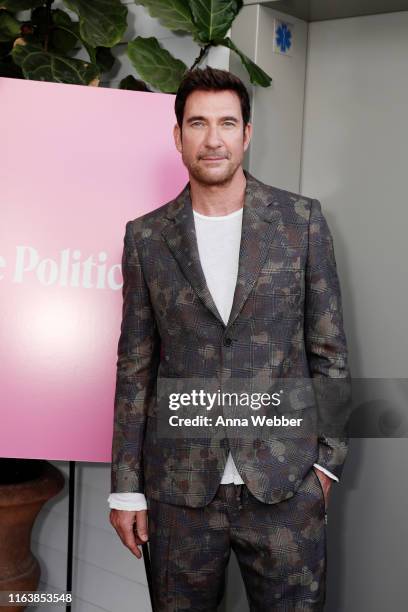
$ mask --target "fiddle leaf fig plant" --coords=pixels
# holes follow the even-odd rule
[[[162,25],[173,31],[182,31],[194,34],[196,30],[196,27],[193,21],[192,13],[189,2],[186,0],[164,0],[138,1],[134,0],[136,4],[145,6],[152,17],[158,18]]]
[[[11,11],[15,12],[30,9],[44,5],[44,0],[1,0],[1,8]]]
[[[222,39],[230,28],[235,17],[241,9],[243,4],[242,0],[211,0],[204,2],[197,0],[189,0],[190,5],[195,26],[195,39],[205,44],[207,44],[217,39]]]
[[[64,3],[76,13],[78,14],[79,20],[79,29],[81,38],[94,47],[102,46],[105,47],[111,47],[120,42],[126,29],[127,8],[118,0],[64,0]]]
[[[240,58],[243,64],[250,76],[252,83],[260,85],[266,87],[270,85],[272,79],[258,66],[247,57],[244,53],[240,51],[229,37],[226,37],[220,40],[219,40],[217,44],[227,47],[234,51]]]
[[[15,19],[13,15],[4,10],[0,12],[0,42],[6,42],[11,39],[17,38],[20,33],[20,23]]]
[[[79,17],[75,22],[68,12],[61,8],[53,9],[53,0],[0,0],[0,76],[18,76],[29,79],[88,85],[97,85],[103,72],[111,69],[114,59],[110,49],[121,41],[127,26],[127,7],[117,0],[64,0],[64,5]],[[23,21],[18,18],[18,12],[29,9],[30,17]],[[79,59],[75,56],[81,48],[85,50],[89,60]]]
[[[21,67],[26,78],[30,79],[75,84],[89,85],[99,74],[98,65],[89,63],[76,59],[62,57],[57,54],[43,51],[40,46],[20,44],[13,49],[13,58],[17,65]]]
[[[156,38],[152,37],[146,38],[138,37],[128,45],[128,55],[132,63],[136,68],[140,76],[156,88],[163,92],[176,92],[184,73],[188,68],[182,61],[173,57],[166,49],[162,48]]]
[[[127,26],[128,7],[119,0],[60,0],[58,9],[53,7],[54,0],[0,0],[0,76],[4,76],[83,85],[99,85],[102,75],[112,69],[116,58],[111,49],[122,43]],[[268,87],[272,79],[237,47],[227,34],[243,5],[243,0],[135,0],[136,5],[141,5],[166,28],[190,36],[198,46],[199,53],[190,69],[194,69],[203,61],[212,46],[225,46],[238,55],[253,84]],[[176,92],[185,72],[189,69],[184,62],[174,56],[154,37],[137,37],[126,45],[127,54],[137,73],[136,77],[131,74],[120,80],[119,88],[150,91],[149,85],[160,92],[171,93]],[[28,18],[22,20],[21,11],[29,12]]]
[[[207,54],[211,46],[225,46],[238,54],[253,84],[268,87],[273,79],[236,47],[230,38],[225,36],[243,5],[242,0],[135,0],[136,4],[144,6],[152,17],[156,17],[165,26],[174,31],[181,31],[189,33],[201,49],[191,68],[197,67]],[[128,55],[131,62],[137,71],[143,78],[161,91],[171,93],[176,91],[182,75],[182,68],[180,62],[161,46],[157,39],[151,37],[147,38],[139,37],[128,44]],[[168,65],[172,75],[166,78],[165,69]]]

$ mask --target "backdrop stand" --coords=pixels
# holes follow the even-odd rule
[[[149,554],[148,543],[142,544],[142,549],[145,569],[148,586],[152,611],[152,612],[156,612],[154,610],[153,599],[152,582],[151,569],[150,558]]]
[[[76,461],[69,461],[69,495],[68,502],[69,500],[68,517],[68,532],[67,555],[67,565],[66,588],[66,592],[72,592],[72,580],[73,558],[73,549],[74,527],[75,494],[75,471]],[[67,612],[71,610],[71,604],[67,602],[66,609]]]
[[[67,556],[66,592],[72,592],[73,555],[74,525],[75,501],[75,475],[76,461],[69,461],[69,495],[68,499],[69,503],[68,514],[68,533]],[[148,545],[147,543],[142,544],[143,557],[151,604],[153,612],[154,612],[152,592],[152,583],[150,559]],[[71,611],[71,604],[67,603],[66,608],[66,612]]]

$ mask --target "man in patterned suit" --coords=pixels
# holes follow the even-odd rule
[[[256,380],[287,380],[342,383],[332,396],[347,397],[349,376],[340,291],[331,235],[318,200],[261,183],[241,166],[251,135],[249,94],[241,81],[229,72],[207,68],[186,73],[175,100],[177,123],[174,128],[175,143],[189,172],[189,182],[174,200],[126,224],[123,257],[123,315],[118,353],[112,462],[111,522],[126,546],[140,559],[139,546],[148,539],[152,566],[155,611],[215,611],[223,595],[225,570],[232,548],[237,555],[251,610],[321,611],[325,597],[326,545],[325,527],[328,495],[332,480],[339,480],[347,451],[347,438],[315,431],[300,437],[276,433],[245,439],[230,435],[226,426],[214,439],[197,437],[186,427],[181,438],[162,437],[157,425],[163,409],[157,400],[158,383],[171,379],[217,379],[221,384],[235,380],[256,389]],[[343,404],[337,401],[335,418],[341,414]],[[308,408],[305,399],[299,408]]]

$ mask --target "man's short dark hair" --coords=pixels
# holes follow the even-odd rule
[[[235,75],[228,71],[212,68],[208,66],[204,69],[196,68],[186,72],[180,84],[176,95],[175,104],[175,112],[178,124],[181,130],[187,97],[195,90],[207,91],[220,91],[231,90],[236,92],[239,97],[240,101],[244,127],[250,122],[250,100],[248,92],[242,81]]]

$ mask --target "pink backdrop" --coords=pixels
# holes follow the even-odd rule
[[[88,461],[110,461],[117,344],[120,330],[122,295],[121,257],[126,222],[161,205],[176,196],[189,179],[173,142],[172,129],[175,122],[173,95],[147,93],[0,78],[0,314],[0,399],[1,405],[0,456]]]

